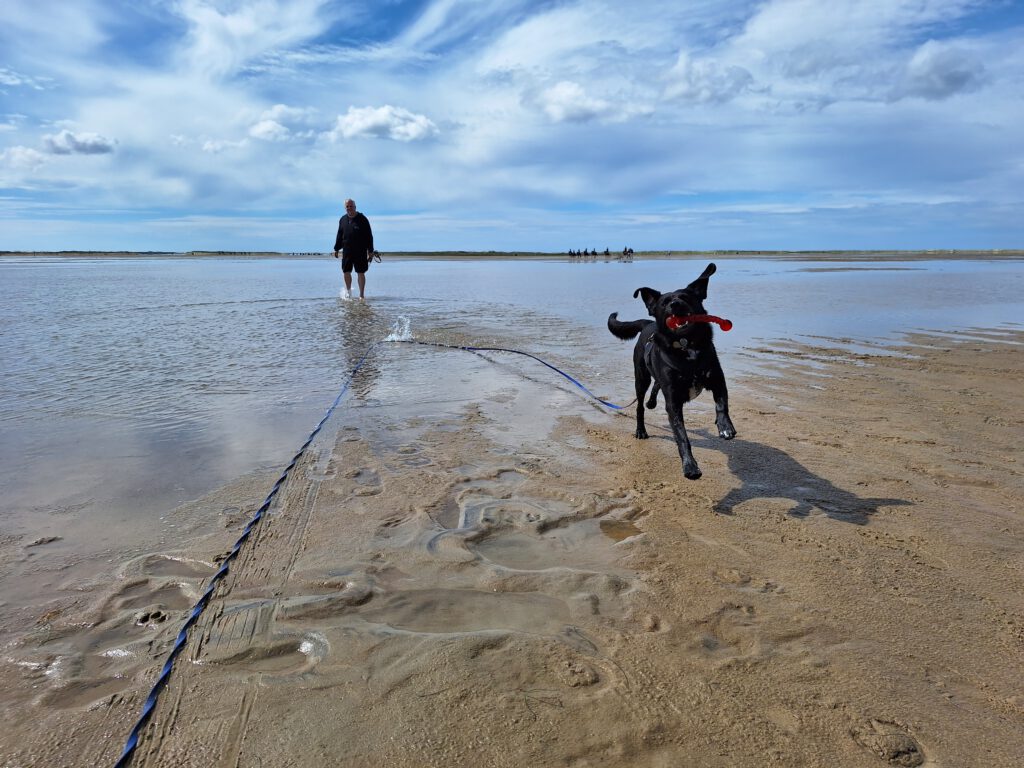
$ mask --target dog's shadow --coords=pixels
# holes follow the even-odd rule
[[[730,516],[737,505],[755,499],[790,499],[796,504],[786,513],[793,517],[804,518],[817,511],[835,520],[864,526],[882,506],[907,506],[913,503],[904,499],[864,497],[838,487],[828,480],[816,474],[780,449],[759,443],[738,438],[726,441],[704,430],[695,431],[700,437],[692,442],[695,447],[719,450],[727,456],[729,470],[742,482],[740,486],[729,491],[713,508],[716,513]]]

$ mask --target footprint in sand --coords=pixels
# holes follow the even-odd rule
[[[136,616],[135,620],[135,624],[139,626],[156,626],[166,621],[168,616],[165,612],[159,609],[155,609],[151,611],[145,611]]]
[[[720,568],[712,571],[712,576],[715,581],[725,586],[733,587],[740,591],[763,593],[773,593],[782,594],[786,591],[785,588],[771,581],[753,577],[749,574],[736,568]]]
[[[715,580],[721,584],[741,587],[749,585],[751,581],[751,576],[744,572],[734,568],[721,568],[712,571],[712,575]]]
[[[753,606],[731,604],[723,606],[698,624],[697,650],[716,661],[723,662],[758,654],[760,648],[758,627],[760,623]]]
[[[860,746],[891,765],[909,768],[923,765],[925,761],[925,754],[920,744],[907,732],[906,728],[895,722],[871,719],[869,721],[851,731],[851,735]]]
[[[366,604],[373,596],[373,591],[369,584],[350,582],[337,592],[315,595],[302,595],[281,599],[277,617],[281,621],[331,618],[347,612],[351,609]]]
[[[40,704],[64,710],[89,708],[131,687],[136,674],[151,663],[150,654],[153,629],[162,625],[168,615],[159,608],[122,619],[117,618],[80,634],[64,637],[52,644],[56,653],[40,665],[42,671],[39,688],[45,689],[38,699]]]
[[[187,609],[194,601],[194,596],[181,584],[162,580],[147,579],[129,583],[114,593],[107,603],[108,609],[103,612],[105,619],[108,614],[143,609],[150,609],[156,606],[170,611]]]
[[[39,704],[63,710],[88,709],[127,689],[131,684],[131,679],[119,678],[115,677],[101,680],[75,680],[60,688],[45,692],[38,700]]]
[[[566,660],[558,669],[558,677],[564,685],[573,688],[593,686],[600,681],[601,677],[595,668],[586,662]]]
[[[420,455],[420,451],[416,446],[406,445],[398,448],[396,452],[402,457],[402,465],[415,468],[432,465],[433,461],[428,457]]]
[[[355,481],[356,487],[353,491],[353,495],[359,497],[366,497],[378,495],[384,490],[381,481],[379,473],[372,469],[363,467],[351,470],[345,476]]]
[[[207,654],[203,660],[206,663],[215,664],[240,673],[260,673],[265,676],[286,678],[308,673],[329,653],[329,643],[320,633],[306,633],[301,635],[278,635],[266,640],[254,638],[249,645],[241,650],[220,655],[214,651]]]
[[[215,569],[208,563],[198,560],[166,554],[153,554],[144,556],[133,561],[126,567],[125,573],[139,573],[146,576],[192,579],[203,579],[212,574]]]

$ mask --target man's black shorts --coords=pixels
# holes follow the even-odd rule
[[[368,269],[367,253],[363,252],[358,254],[343,254],[342,259],[342,271],[345,273],[351,273],[354,268],[357,273],[365,273]]]

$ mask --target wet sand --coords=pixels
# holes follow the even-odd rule
[[[1024,760],[1024,522],[1020,439],[1023,418],[1024,332],[980,330],[949,336],[912,336],[894,350],[783,343],[750,351],[777,374],[732,382],[733,442],[713,437],[713,406],[705,396],[686,411],[703,479],[685,481],[663,413],[647,418],[652,440],[634,441],[631,418],[601,411],[541,371],[503,359],[446,359],[455,373],[451,392],[358,399],[300,465],[199,621],[145,732],[134,765],[555,766],[1017,766]],[[0,764],[13,766],[108,765],[115,759],[186,613],[274,478],[249,478],[176,511],[189,545],[174,551],[144,554],[119,567],[118,578],[82,585],[81,596],[44,605],[3,653]],[[37,543],[7,541],[0,557],[28,559]]]

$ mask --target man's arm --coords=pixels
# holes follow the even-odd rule
[[[338,253],[342,247],[343,225],[343,219],[339,219],[339,224],[335,242],[334,247],[334,254],[336,258]]]
[[[366,225],[367,237],[368,248],[367,250],[368,254],[372,254],[374,251],[373,236],[372,229],[369,222],[368,218],[364,216],[364,220]]]

